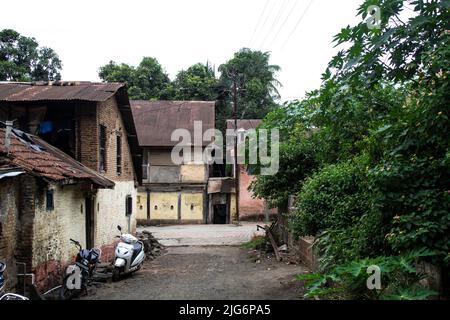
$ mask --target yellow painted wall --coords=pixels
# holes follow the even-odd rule
[[[137,214],[136,218],[139,219],[147,219],[147,193],[145,192],[138,192],[137,195],[137,205],[136,203],[137,210]]]
[[[80,241],[84,249],[86,247],[85,210],[84,204],[85,200],[85,196],[78,185],[69,185],[62,187],[56,184],[50,184],[48,188],[54,191],[54,210],[50,211],[46,211],[46,202],[43,192],[36,202],[36,206],[33,233],[33,255],[32,260],[33,268],[48,261],[55,261],[68,262],[77,252],[77,248],[68,240],[71,238]],[[46,188],[41,191],[45,192]]]
[[[203,203],[204,205],[203,193],[181,193],[181,220],[203,220]]]
[[[230,214],[231,220],[232,222],[237,220],[236,203],[236,197],[234,193],[232,194],[230,194]]]
[[[204,182],[206,179],[206,166],[202,164],[184,164],[186,165],[181,165],[180,171],[181,181],[182,182]]]
[[[155,219],[160,220],[169,219],[178,220],[178,192],[150,192],[150,216],[152,220]],[[157,208],[154,207],[157,206]]]

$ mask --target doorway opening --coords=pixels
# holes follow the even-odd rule
[[[94,202],[94,198],[92,197],[86,197],[85,200],[85,208],[86,230],[86,248],[90,249],[94,247],[95,224]]]
[[[227,222],[227,205],[225,204],[215,204],[213,207],[213,212],[214,214],[213,219],[213,223],[216,224],[226,224]]]

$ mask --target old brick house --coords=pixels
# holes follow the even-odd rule
[[[209,166],[205,163],[195,163],[192,154],[190,159],[185,158],[181,165],[173,163],[171,156],[172,149],[179,141],[171,141],[171,134],[176,129],[185,129],[191,134],[192,153],[196,152],[193,147],[197,147],[198,153],[202,153],[205,147],[211,141],[194,141],[194,121],[201,121],[201,136],[209,129],[214,129],[215,113],[215,102],[197,101],[131,101],[131,105],[140,145],[143,149],[143,183],[138,192],[138,218],[140,222],[156,224],[161,223],[207,223],[208,209],[207,185],[209,174]]]
[[[114,83],[58,82],[54,83],[0,83],[0,121],[14,120],[14,127],[37,136],[43,141],[65,153],[68,159],[79,161],[86,168],[106,181],[110,181],[112,185],[89,183],[87,187],[73,186],[59,186],[54,188],[54,197],[59,194],[59,188],[66,190],[73,188],[77,196],[70,196],[70,201],[54,202],[62,205],[55,212],[53,220],[48,217],[42,220],[35,219],[33,225],[33,236],[45,249],[38,251],[39,245],[23,250],[32,250],[32,261],[27,261],[28,272],[33,271],[38,275],[47,273],[53,269],[52,263],[64,262],[73,253],[73,249],[67,248],[69,244],[68,238],[78,237],[82,244],[87,247],[98,246],[103,248],[103,260],[111,258],[113,245],[117,231],[116,227],[119,223],[127,231],[134,232],[136,224],[136,213],[134,204],[136,200],[136,187],[140,179],[141,163],[140,151],[125,85]],[[73,236],[62,227],[68,221],[64,219],[66,209],[73,215],[80,214],[81,218],[70,223],[77,230]],[[23,182],[18,189],[21,194],[25,191],[35,192],[34,182]],[[53,168],[56,164],[48,161],[44,167]],[[76,202],[76,209],[68,207],[71,200]],[[33,202],[37,205],[40,193],[36,193]],[[2,179],[0,185],[4,184],[6,180]],[[57,250],[53,257],[51,252]],[[18,179],[25,179],[23,175]]]
[[[14,275],[16,262],[26,263],[28,270],[35,273],[37,284],[45,285],[52,276],[57,276],[66,262],[70,261],[76,250],[69,242],[69,237],[85,241],[88,222],[89,217],[86,210],[86,197],[95,190],[101,188],[113,188],[115,183],[93,170],[88,168],[36,136],[30,135],[18,130],[7,130],[4,125],[0,123],[0,191],[0,260],[8,262],[8,275]],[[10,284],[14,284],[14,277],[10,277]]]

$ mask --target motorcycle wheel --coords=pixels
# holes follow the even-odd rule
[[[113,270],[112,279],[114,282],[120,280],[120,269],[116,267]]]
[[[59,296],[60,300],[69,300],[73,299],[76,295],[76,291],[78,290],[72,290],[68,288],[67,289],[66,283],[70,275],[69,275],[64,278],[63,283],[61,287],[59,292]]]

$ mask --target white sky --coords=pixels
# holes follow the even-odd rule
[[[282,69],[277,78],[284,85],[280,90],[282,101],[302,97],[305,92],[317,88],[320,84],[320,77],[330,59],[337,50],[331,43],[333,37],[343,26],[357,24],[356,10],[363,0],[314,0],[310,6],[310,0],[132,0],[125,1],[111,0],[85,0],[71,1],[43,0],[35,1],[16,0],[2,1],[0,15],[0,29],[12,28],[24,35],[35,37],[41,46],[49,46],[58,53],[63,63],[62,80],[75,80],[98,81],[98,68],[111,60],[137,65],[144,56],[156,57],[173,79],[178,71],[198,62],[209,61],[217,67],[232,57],[233,53],[243,47],[272,52],[271,63],[280,65]],[[267,3],[265,14],[261,14]],[[254,34],[258,21],[259,25]]]

